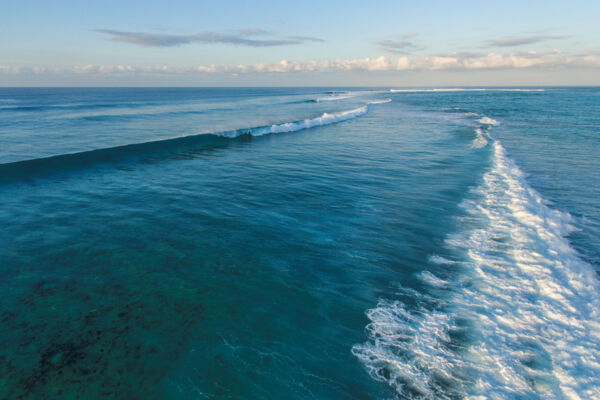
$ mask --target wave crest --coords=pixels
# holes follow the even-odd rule
[[[509,157],[498,141],[493,144],[493,166],[484,176],[483,184],[472,191],[470,199],[462,204],[469,216],[462,219],[466,226],[474,227],[449,237],[446,241],[449,250],[463,261],[463,273],[456,280],[444,282],[449,294],[443,305],[430,309],[420,306],[409,308],[401,302],[383,301],[367,313],[370,323],[367,327],[368,343],[353,346],[352,353],[362,361],[373,378],[388,383],[400,396],[415,399],[486,398],[600,399],[600,285],[594,268],[581,259],[565,237],[573,230],[571,215],[550,208],[536,191],[527,184],[523,173]],[[424,272],[420,278],[430,282],[431,276]]]
[[[252,128],[247,128],[223,132],[209,133],[202,133],[172,138],[79,152],[8,163],[0,164],[0,181],[19,179],[40,174],[45,174],[58,170],[77,168],[99,163],[112,163],[147,156],[153,154],[167,154],[192,151],[207,147],[224,146],[228,140],[246,136],[260,136],[277,133],[294,132],[315,127],[337,123],[359,117],[367,113],[369,107],[363,106],[358,108],[340,112],[330,113],[324,113],[320,116],[297,121]]]

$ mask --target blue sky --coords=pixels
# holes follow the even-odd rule
[[[408,86],[600,84],[600,1],[509,1],[497,2],[469,1],[378,1],[369,3],[362,1],[173,1],[15,1],[8,0],[0,2],[0,85],[97,85],[102,86],[175,85],[363,85]]]

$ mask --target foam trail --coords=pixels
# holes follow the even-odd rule
[[[433,255],[428,258],[428,259],[430,263],[442,265],[446,264],[450,265],[451,264],[456,264],[459,262],[451,260],[450,260],[444,257],[437,255]]]
[[[491,118],[485,116],[478,120],[478,121],[483,124],[490,125],[498,125],[499,123],[499,122]]]
[[[540,395],[548,399],[583,399],[600,398],[600,289],[594,268],[580,259],[565,237],[573,230],[570,215],[549,208],[541,197],[525,180],[522,172],[508,156],[499,142],[494,142],[494,166],[484,177],[484,184],[476,190],[477,201],[465,203],[465,207],[476,219],[485,221],[486,226],[469,232],[465,240],[460,237],[448,240],[450,245],[467,252],[469,262],[475,274],[472,278],[472,286],[462,291],[456,300],[456,308],[461,312],[469,313],[478,326],[481,341],[471,350],[478,362],[487,367],[483,372],[484,379],[496,384],[476,386],[479,395],[486,396]],[[503,366],[501,377],[494,377],[493,365]]]
[[[359,117],[367,113],[369,107],[363,106],[358,108],[336,113],[324,113],[318,117],[291,122],[266,126],[241,129],[223,132],[197,134],[172,138],[79,152],[8,163],[0,164],[0,181],[9,181],[15,179],[20,179],[40,174],[46,174],[58,170],[77,168],[99,163],[109,163],[146,157],[151,155],[158,156],[197,150],[210,147],[225,146],[234,138],[252,136],[261,136],[269,134],[299,131],[305,129],[337,123]]]
[[[423,271],[417,276],[424,282],[434,287],[442,287],[447,286],[448,282],[438,277],[432,273],[428,271]]]
[[[448,249],[463,260],[463,275],[443,287],[452,292],[443,305],[433,308],[409,307],[398,301],[383,301],[367,313],[371,323],[366,327],[370,342],[354,346],[352,351],[365,365],[371,376],[394,387],[400,396],[415,399],[461,398],[474,399],[600,399],[600,285],[593,267],[581,259],[565,237],[573,230],[571,215],[549,208],[541,197],[525,180],[522,172],[508,156],[498,141],[493,143],[493,166],[484,176],[482,185],[474,189],[462,205],[470,217],[463,219],[465,230],[449,237],[447,243]],[[427,282],[430,277],[424,272],[420,277]],[[465,339],[456,341],[461,334]]]
[[[482,148],[488,145],[489,141],[487,140],[490,139],[489,132],[492,127],[499,124],[499,122],[493,119],[486,116],[484,116],[477,120],[484,126],[475,129],[475,139],[472,141],[471,146],[473,148]],[[475,116],[479,116],[478,114],[470,113],[466,113]]]
[[[471,145],[471,147],[476,148],[482,148],[486,146],[487,146],[488,142],[488,137],[487,139],[488,134],[487,130],[484,130],[478,127],[475,131],[476,136]]]

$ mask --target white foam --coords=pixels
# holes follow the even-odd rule
[[[482,341],[472,350],[490,369],[488,375],[492,374],[492,366],[502,366],[507,388],[511,388],[511,382],[532,382],[541,385],[539,391],[528,383],[517,391],[531,395],[541,391],[545,398],[566,398],[581,399],[600,398],[600,369],[593,365],[600,366],[600,333],[598,329],[600,314],[600,289],[595,272],[591,266],[580,259],[565,237],[572,231],[570,215],[549,208],[539,194],[527,184],[521,171],[508,156],[499,142],[494,142],[494,166],[484,177],[484,183],[475,193],[479,201],[464,203],[474,218],[484,221],[485,225],[468,233],[466,240],[454,243],[466,251],[474,273],[473,286],[456,297],[456,306],[461,312],[469,313],[478,326]],[[523,358],[542,359],[549,356],[547,370],[543,371],[528,367]],[[502,393],[504,389],[492,387],[479,394],[490,396],[495,392]],[[525,350],[524,342],[535,348]],[[543,382],[551,382],[555,385],[545,387]]]
[[[433,263],[434,264],[441,264],[439,265],[448,264],[456,264],[459,262],[451,260],[450,260],[444,257],[437,255],[433,255],[428,258],[429,262]]]
[[[261,136],[274,133],[293,132],[314,127],[327,125],[355,118],[366,114],[368,110],[367,106],[363,106],[355,109],[333,113],[324,113],[319,117],[286,123],[276,124],[269,126],[219,133],[215,133],[218,135],[228,137],[236,137],[245,134],[249,134],[253,136]]]
[[[368,101],[367,104],[383,104],[391,102],[392,100],[391,98],[387,98],[387,99],[376,100]]]
[[[432,273],[428,271],[425,270],[418,274],[418,276],[421,280],[430,285],[436,287],[442,287],[447,286],[448,282],[438,277]]]
[[[400,302],[382,302],[366,313],[371,321],[367,328],[370,342],[352,347],[352,351],[365,365],[370,375],[393,386],[400,396],[431,399],[444,398],[499,399],[529,398],[536,399],[600,399],[600,287],[593,267],[581,260],[565,238],[573,229],[570,215],[549,208],[539,194],[527,184],[522,172],[508,156],[499,142],[493,142],[493,166],[463,206],[470,216],[463,221],[472,228],[449,237],[447,243],[449,250],[464,258],[464,275],[446,286],[455,293],[445,300],[447,305],[431,310],[420,307],[409,309]],[[458,315],[467,324],[470,340],[462,343],[468,346],[457,352],[448,346],[453,333],[459,330],[456,323]]]
[[[486,116],[482,116],[478,121],[480,123],[486,126],[482,128],[480,127],[475,129],[475,138],[471,144],[471,147],[476,148],[482,148],[488,145],[490,137],[489,132],[492,126],[501,124],[496,120],[493,119]],[[478,114],[470,113],[471,116],[479,116]]]
[[[481,118],[477,121],[483,124],[490,125],[498,125],[499,123],[499,122],[493,119],[486,116],[485,116]]]
[[[476,148],[481,148],[485,147],[488,143],[487,134],[487,130],[485,131],[478,127],[475,131],[476,136],[471,145],[471,147]]]
[[[341,95],[337,96],[333,96],[317,98],[316,101],[317,102],[325,102],[342,100],[350,98],[355,97],[354,95]]]
[[[451,367],[464,363],[446,345],[451,341],[448,332],[457,329],[452,315],[437,312],[425,313],[415,312],[406,308],[401,302],[391,302],[381,301],[377,307],[367,312],[370,322],[366,329],[371,340],[369,343],[353,346],[352,353],[363,362],[369,374],[376,380],[385,382],[396,389],[397,393],[401,396],[414,399],[449,399],[452,394],[464,394],[463,383],[452,375]],[[454,389],[449,393],[444,391],[440,378],[454,384]]]

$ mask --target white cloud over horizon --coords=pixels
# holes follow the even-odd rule
[[[385,56],[329,61],[330,60],[291,61],[286,59],[273,63],[266,63],[227,65],[214,64],[182,67],[169,65],[149,66],[117,65],[78,65],[68,68],[51,68],[39,66],[29,67],[10,65],[0,65],[0,73],[13,75],[29,73],[40,74],[75,74],[79,75],[92,74],[104,75],[109,74],[235,74],[314,72],[351,72],[355,71],[368,72],[397,71],[456,71],[479,70],[507,70],[567,68],[600,68],[600,52],[570,54],[555,50],[548,52],[523,52],[502,54],[493,52],[484,54],[468,53],[445,54],[428,56],[402,56],[391,58]]]

